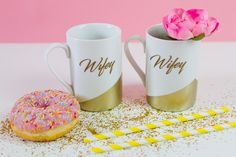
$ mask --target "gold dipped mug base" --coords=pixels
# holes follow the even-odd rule
[[[104,111],[110,110],[112,109],[121,103],[122,99],[122,78],[120,77],[118,81],[115,83],[113,87],[112,87],[107,91],[101,95],[95,98],[84,102],[80,102],[81,109],[85,111],[89,111],[93,112]]]
[[[173,93],[167,95],[159,96],[148,96],[147,94],[147,100],[148,104],[155,108],[160,110],[174,112],[187,110],[195,104],[197,92],[197,81],[195,78],[190,84],[183,88]]]

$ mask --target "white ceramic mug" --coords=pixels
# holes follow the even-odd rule
[[[128,39],[125,45],[125,52],[127,57],[131,64],[138,74],[146,87],[147,102],[152,106],[158,109],[169,111],[181,111],[186,109],[190,107],[195,103],[197,88],[196,72],[197,70],[197,61],[200,42],[190,40],[186,41],[182,41],[170,39],[164,29],[162,24],[157,24],[159,25],[154,25],[147,29],[146,34],[146,39],[138,36],[134,36]],[[130,51],[128,47],[128,43],[133,40],[139,40],[143,45],[145,50],[146,56],[146,76],[144,73],[139,67],[135,61],[132,57]]]
[[[88,24],[84,24],[72,27],[68,30],[66,34],[67,40],[67,44],[58,43],[54,43],[46,50],[45,54],[45,58],[49,68],[51,71],[70,93],[74,94],[78,99],[83,110],[92,111],[98,111],[107,110],[112,108],[119,104],[120,104],[122,95],[121,86],[122,86],[121,79],[122,48],[121,33],[121,29],[118,27],[110,24],[100,23],[92,23]],[[53,67],[49,63],[48,56],[55,48],[62,48],[65,52],[70,61],[71,83],[64,81],[56,72]]]

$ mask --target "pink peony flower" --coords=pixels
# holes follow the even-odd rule
[[[202,9],[192,9],[185,11],[184,9],[180,8],[174,8],[168,15],[163,18],[163,24],[166,31],[170,37],[180,40],[187,40],[192,39],[199,40],[206,36],[208,36],[212,34],[218,27],[219,26],[219,22],[214,18],[213,17],[209,17],[207,11],[206,11]]]

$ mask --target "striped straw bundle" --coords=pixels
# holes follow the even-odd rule
[[[182,131],[177,133],[169,134],[162,134],[161,136],[155,137],[147,137],[142,139],[136,140],[128,140],[127,142],[121,143],[116,143],[110,144],[106,146],[99,147],[95,147],[91,149],[92,152],[99,153],[108,152],[106,151],[120,150],[131,147],[135,147],[147,144],[151,144],[163,141],[173,140],[181,138],[189,137],[191,136],[205,134],[216,131],[220,131],[231,128],[236,128],[236,122],[229,122],[219,125],[219,124],[204,128],[198,128],[191,130]]]
[[[180,116],[173,119],[168,119],[160,121],[153,123],[146,124],[134,127],[127,128],[119,130],[115,130],[110,132],[97,134],[84,138],[84,143],[88,143],[99,140],[104,140],[110,138],[118,137],[123,136],[128,134],[140,132],[146,130],[164,127],[179,123],[184,123],[184,122],[207,117],[215,116],[221,114],[223,114],[230,111],[230,108],[226,107],[222,107],[212,110],[208,110],[204,112],[195,113],[188,115],[184,116]],[[91,151],[96,153],[100,153],[113,150],[120,150],[125,148],[132,147],[141,146],[141,145],[154,143],[166,140],[171,140],[179,138],[187,137],[201,134],[205,134],[214,131],[219,131],[230,128],[236,127],[236,123],[234,122],[230,122],[232,123],[228,123],[220,125],[211,126],[207,128],[197,128],[193,130],[183,131],[173,134],[163,134],[162,136],[158,137],[148,137],[143,139],[137,140],[130,140],[123,143],[116,143],[101,147],[92,148]]]
[[[115,131],[105,133],[95,134],[91,136],[84,138],[84,142],[87,143],[88,143],[99,140],[104,140],[110,138],[122,136],[132,133],[135,133],[140,132],[146,130],[152,129],[169,126],[177,123],[181,123],[192,120],[197,119],[213,116],[220,114],[225,113],[230,111],[230,108],[226,107],[222,107],[214,110],[209,110],[205,112],[194,113],[190,115],[182,116],[176,117],[178,118],[164,120],[153,123],[151,123],[134,127],[118,130],[113,130]]]

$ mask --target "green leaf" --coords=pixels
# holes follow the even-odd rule
[[[202,40],[205,36],[205,34],[203,33],[193,38],[192,39],[192,40],[197,41]]]

